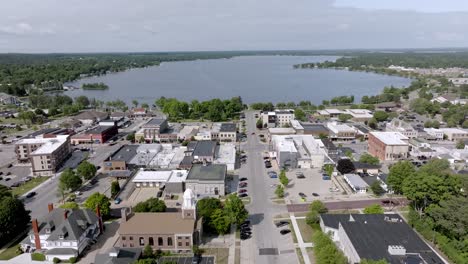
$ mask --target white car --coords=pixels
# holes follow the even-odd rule
[[[76,191],[74,194],[77,196],[81,195],[83,193],[80,191]]]

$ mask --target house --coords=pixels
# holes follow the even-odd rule
[[[118,130],[116,126],[97,126],[93,128],[76,135],[72,136],[71,141],[72,144],[75,145],[86,143],[102,144],[106,142],[118,134]]]
[[[354,140],[356,137],[356,130],[353,128],[345,124],[334,122],[328,122],[326,125],[329,130],[330,130],[329,137],[330,139],[335,140]]]
[[[369,187],[369,186],[359,175],[355,174],[345,174],[344,177],[345,180],[354,192],[359,193],[365,193],[368,191]]]
[[[191,189],[187,189],[183,195],[183,202],[181,212],[142,213],[132,213],[127,211],[126,208],[122,209],[122,217],[120,227],[118,231],[119,238],[116,244],[122,248],[143,248],[148,245],[154,250],[158,250],[174,252],[191,252],[193,245],[199,244],[202,234],[202,223],[201,218],[197,218],[195,195]]]
[[[114,247],[104,253],[100,253],[95,256],[94,264],[122,264],[133,263],[137,261],[140,257],[142,253],[142,248],[119,248]]]
[[[418,131],[415,129],[409,124],[397,118],[393,118],[390,123],[386,123],[386,127],[385,131],[390,132],[398,132],[407,137],[408,138],[417,138],[418,136]]]
[[[273,135],[271,141],[273,153],[280,168],[284,167],[295,168],[320,168],[323,166],[325,159],[325,154],[324,147],[319,139],[315,139],[312,135]]]
[[[368,142],[368,153],[376,157],[383,161],[389,160],[393,160],[406,159],[408,156],[409,148],[408,137],[405,136],[398,132],[370,132]]]
[[[221,141],[236,142],[237,138],[237,128],[236,124],[232,123],[222,123],[220,127],[219,133],[218,137],[220,142]]]
[[[424,128],[424,130],[427,134],[429,137],[426,139],[437,140],[443,140],[444,138],[444,132],[442,130],[434,128]]]
[[[261,113],[261,117],[263,124],[264,127],[282,127],[289,126],[291,121],[295,118],[293,110],[274,110],[276,111],[264,112]]]
[[[323,232],[331,235],[332,239],[347,258],[349,263],[359,263],[364,259],[377,261],[382,259],[391,264],[411,263],[438,264],[446,263],[432,248],[428,246],[402,218],[397,214],[320,214],[320,226]]]
[[[18,162],[30,162],[32,166],[32,171],[34,176],[52,176],[68,158],[71,153],[71,148],[69,135],[40,135],[33,138],[25,138],[20,140],[15,143],[15,150]]]
[[[372,111],[365,109],[346,109],[344,114],[348,114],[352,116],[351,120],[355,122],[363,122],[361,123],[368,122],[371,118],[372,120],[373,116]]]
[[[131,160],[135,157],[137,153],[138,145],[124,145],[107,159],[103,162],[102,169],[104,172],[115,171],[125,171],[131,169],[133,166],[130,165]]]
[[[198,197],[215,196],[224,196],[226,193],[225,189],[226,181],[227,169],[226,165],[222,164],[214,164],[208,165],[198,164],[194,164],[191,168],[187,177],[186,182],[186,189],[191,189]]]
[[[52,204],[48,204],[48,212],[43,222],[39,223],[37,219],[32,219],[32,230],[29,234],[20,244],[23,250],[30,249],[45,252],[47,260],[51,261],[56,257],[62,260],[69,260],[70,257],[76,257],[80,255],[87,246],[91,244],[93,240],[103,233],[103,226],[99,208],[97,208],[96,213],[88,209],[70,209],[54,208]]]
[[[107,119],[109,115],[108,114],[107,112],[101,112],[90,110],[92,111],[84,111],[77,115],[72,118],[79,121],[84,125],[85,125],[89,126],[98,122],[102,120]]]

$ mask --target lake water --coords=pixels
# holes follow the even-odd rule
[[[242,56],[229,59],[220,59],[174,62],[166,62],[158,66],[132,70],[100,76],[81,79],[68,84],[80,87],[82,83],[103,82],[109,86],[109,90],[77,90],[64,92],[73,97],[83,95],[105,101],[120,99],[130,103],[133,99],[152,104],[154,100],[162,96],[175,98],[188,101],[195,99],[202,100],[217,98],[229,98],[240,95],[245,103],[260,102],[298,102],[302,100],[308,100],[316,104],[321,104],[322,100],[343,95],[354,95],[357,102],[364,95],[377,95],[386,86],[404,87],[410,84],[411,80],[406,78],[361,72],[351,72],[343,70],[325,69],[293,69],[293,64],[334,60],[338,57],[320,56]]]

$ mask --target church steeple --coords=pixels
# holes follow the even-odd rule
[[[182,215],[182,218],[187,219],[196,219],[196,203],[195,196],[192,190],[190,189],[186,189],[183,195]]]

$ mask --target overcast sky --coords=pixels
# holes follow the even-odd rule
[[[86,52],[228,50],[315,49],[383,48],[468,47],[468,1],[463,0],[280,0],[3,0],[0,6],[0,52]]]

